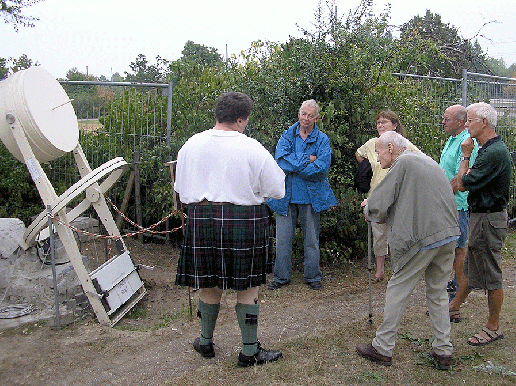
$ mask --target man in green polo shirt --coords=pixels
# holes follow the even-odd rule
[[[461,105],[452,105],[446,109],[443,115],[442,123],[444,131],[450,135],[442,151],[440,161],[440,165],[443,169],[448,180],[452,181],[459,171],[462,153],[461,145],[466,139],[470,137],[468,132],[465,127],[467,116],[466,108]],[[448,289],[451,301],[449,309],[450,321],[457,323],[461,321],[459,309],[460,305],[453,301],[457,288],[463,286],[467,287],[467,280],[463,272],[463,267],[467,249],[468,233],[468,205],[467,201],[468,193],[454,190],[455,198],[457,205],[458,216],[461,233],[456,245],[453,267],[455,274],[453,280],[448,283]],[[478,150],[478,143],[474,141],[475,145],[474,149],[470,157],[469,166],[473,166]]]
[[[468,191],[468,203],[470,212],[468,249],[464,266],[468,284],[467,288],[460,288],[455,298],[460,305],[464,301],[472,289],[482,289],[487,291],[489,316],[485,327],[477,334],[468,339],[468,344],[475,346],[482,346],[504,337],[499,324],[499,317],[503,301],[501,258],[501,247],[507,233],[507,204],[509,200],[512,169],[512,163],[509,151],[499,135],[495,131],[497,120],[497,111],[488,103],[476,103],[468,106],[466,126],[471,138],[466,139],[461,145],[462,155],[458,176],[452,180],[453,190]],[[472,138],[476,139],[481,147],[473,166],[469,168],[469,162],[474,146]]]

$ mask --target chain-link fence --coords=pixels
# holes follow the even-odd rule
[[[442,114],[447,107],[454,104],[461,104],[465,106],[475,102],[484,101],[491,104],[497,111],[498,117],[496,132],[501,135],[515,161],[516,152],[516,79],[468,72],[464,70],[462,79],[441,78],[398,73],[394,75],[403,81],[410,81],[418,84],[414,98],[420,101],[424,101],[425,108],[431,110],[422,115],[414,111],[416,131],[428,131],[432,128],[441,127]],[[434,158],[437,159],[447,137],[441,130],[441,135],[434,137],[432,143],[425,143],[426,148]],[[516,204],[516,173],[511,187],[511,200],[509,209],[512,213]],[[417,103],[415,109],[420,109]]]
[[[115,157],[121,156],[125,158],[128,163],[134,163],[139,153],[148,149],[157,148],[168,143],[170,135],[170,128],[172,93],[172,84],[150,83],[135,84],[123,82],[73,81],[60,81],[71,99],[77,116],[80,134],[80,142],[92,169]],[[73,155],[53,161],[51,166],[53,178],[65,184],[69,185],[77,180],[78,172],[74,168]]]
[[[165,217],[173,209],[164,199],[159,203],[155,203],[156,189],[161,186],[163,191],[171,196],[170,173],[164,162],[170,161],[169,143],[171,130],[172,84],[150,83],[136,84],[125,82],[73,81],[61,81],[63,86],[72,101],[77,117],[80,135],[79,141],[91,168],[94,169],[117,157],[123,157],[130,166],[130,172],[124,174],[120,180],[107,194],[119,205],[127,201],[122,210],[140,225],[149,227],[155,219]],[[59,194],[79,180],[80,176],[76,166],[73,154],[69,153],[62,157],[51,162],[49,177]],[[164,228],[170,229],[168,220]]]
[[[419,84],[417,95],[412,96],[416,99],[426,101],[434,111],[430,114],[417,114],[423,119],[417,123],[418,130],[423,130],[427,127],[441,126],[442,115],[445,109],[453,104],[461,104],[465,106],[475,102],[484,101],[491,104],[498,111],[497,133],[501,135],[511,152],[516,151],[516,141],[515,137],[516,125],[516,79],[483,74],[471,73],[464,71],[462,79],[444,78],[397,73],[393,74],[401,79],[410,80]]]
[[[516,151],[516,140],[515,136],[516,126],[516,79],[503,77],[498,77],[481,74],[464,72],[463,83],[467,86],[463,86],[465,99],[470,103],[481,101],[485,101],[491,104],[498,111],[498,121],[496,130],[502,137],[511,152]]]

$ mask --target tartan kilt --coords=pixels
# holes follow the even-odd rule
[[[266,283],[266,273],[272,272],[274,262],[271,247],[269,209],[265,204],[252,206],[242,206],[230,204],[216,205],[188,205],[186,211],[185,234],[178,263],[175,285],[197,288],[212,288],[217,287],[221,289],[245,290]]]

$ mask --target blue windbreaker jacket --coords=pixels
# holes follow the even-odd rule
[[[318,129],[317,124],[305,141],[305,151],[300,158],[294,151],[294,144],[295,136],[299,126],[299,122],[297,122],[285,131],[278,142],[275,153],[275,158],[278,164],[283,170],[286,176],[285,181],[286,186],[285,195],[282,199],[268,199],[267,204],[275,213],[286,216],[288,212],[288,208],[292,195],[292,176],[296,174],[307,182],[309,196],[311,204],[315,212],[320,212],[336,205],[337,201],[328,181],[328,173],[331,162],[331,150],[329,137]],[[310,162],[309,155],[315,155],[317,158],[315,162]]]

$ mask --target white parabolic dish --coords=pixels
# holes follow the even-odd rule
[[[35,66],[15,73],[5,80],[0,82],[0,138],[11,154],[21,162],[25,161],[12,133],[12,130],[6,119],[7,114],[12,114],[25,133],[30,146],[38,162],[47,162],[55,159],[74,149],[78,145],[79,133],[77,119],[72,104],[65,91],[57,80],[42,67]]]

